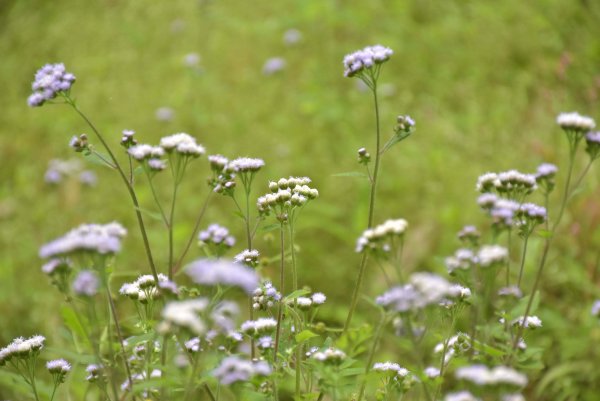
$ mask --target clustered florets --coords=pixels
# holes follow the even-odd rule
[[[96,224],[84,224],[70,231],[63,236],[42,246],[39,252],[40,257],[47,258],[66,256],[80,252],[93,252],[104,255],[116,253],[120,251],[122,238],[127,234],[127,230],[118,223],[113,222],[104,225]]]
[[[240,328],[241,332],[242,332],[252,337],[256,337],[272,333],[276,329],[277,325],[277,321],[272,318],[260,318],[256,320],[249,320],[243,323]]]
[[[594,119],[590,117],[581,115],[576,112],[570,112],[568,113],[560,113],[557,117],[556,121],[559,126],[565,130],[580,132],[585,133],[590,131],[594,129],[596,125]]]
[[[241,263],[247,265],[251,267],[255,267],[258,265],[259,261],[260,254],[258,250],[254,249],[245,249],[234,257],[234,261],[237,263]]]
[[[119,293],[133,300],[144,304],[151,300],[159,298],[162,294],[167,293],[176,297],[179,291],[177,286],[174,282],[170,281],[166,275],[159,273],[158,276],[158,286],[153,275],[143,275],[139,277],[134,281],[130,283],[124,283],[120,289]]]
[[[388,60],[392,56],[393,52],[391,49],[380,45],[376,45],[374,46],[369,46],[345,56],[343,62],[345,70],[343,74],[347,77],[352,77],[366,70],[370,70],[375,66],[377,66]]]
[[[329,364],[337,365],[341,363],[346,358],[346,354],[342,350],[331,347],[321,351],[319,351],[312,353],[311,358],[324,363]]]
[[[69,373],[71,369],[71,365],[67,361],[63,359],[59,359],[55,360],[51,360],[46,363],[46,367],[49,372],[50,373],[55,376],[58,383],[63,383],[65,379],[65,376]]]
[[[19,359],[27,359],[38,354],[44,345],[45,337],[40,335],[36,335],[27,339],[20,337],[16,338],[9,344],[0,350],[0,366],[3,366],[14,358]]]
[[[252,305],[255,310],[267,310],[273,307],[276,303],[280,301],[282,297],[280,292],[278,292],[271,282],[268,281],[263,283],[260,287],[256,288],[253,293]]]
[[[229,230],[225,227],[221,226],[218,224],[212,224],[207,227],[207,229],[200,232],[198,236],[199,241],[200,241],[206,245],[213,245],[219,247],[232,248],[235,244],[235,238],[229,234]]]
[[[92,297],[96,295],[100,286],[100,281],[97,274],[93,271],[89,270],[82,270],[78,274],[73,282],[72,286],[73,292],[77,295],[84,297]]]
[[[315,199],[319,196],[318,190],[307,186],[312,181],[307,177],[290,177],[288,178],[280,178],[277,182],[273,181],[269,182],[269,189],[272,192],[258,198],[257,203],[257,207],[261,215],[265,216],[273,212],[277,212],[277,218],[281,221],[287,221],[288,215],[293,208],[303,206],[309,201]]]
[[[520,199],[537,189],[536,176],[532,174],[527,174],[514,170],[509,170],[509,171],[498,173],[488,173],[481,175],[478,179],[476,187],[477,191],[483,193],[497,192],[499,194],[512,199]]]
[[[192,263],[186,267],[186,273],[195,283],[208,286],[215,286],[217,285],[238,287],[242,289],[248,294],[252,294],[259,284],[258,274],[253,269],[243,264],[222,260],[218,260],[202,259]]]
[[[33,93],[29,96],[28,101],[29,107],[35,107],[42,106],[45,102],[54,99],[60,93],[67,93],[71,88],[76,79],[74,75],[66,71],[64,64],[60,63],[56,64],[46,64],[36,72],[34,81],[32,87]]]
[[[504,366],[498,366],[491,369],[484,365],[472,365],[458,368],[455,373],[455,377],[460,380],[465,380],[479,386],[508,385],[523,387],[527,384],[527,377],[511,368]]]
[[[407,221],[403,219],[396,219],[394,220],[388,220],[379,225],[364,231],[357,241],[356,248],[356,252],[375,251],[390,252],[392,244],[395,239],[401,239],[404,235],[408,225]]]
[[[236,382],[246,382],[255,376],[267,376],[271,374],[271,368],[266,361],[259,360],[257,361],[253,361],[242,359],[237,356],[230,356],[223,359],[218,367],[212,371],[212,375],[223,385],[230,385]]]

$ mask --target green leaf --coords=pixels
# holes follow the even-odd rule
[[[299,297],[310,293],[310,291],[306,289],[299,289],[284,297],[284,301],[287,301],[295,299]]]
[[[510,313],[511,319],[515,319],[519,317],[524,315],[527,308],[527,304],[529,303],[530,296],[528,296],[520,299],[517,305],[512,309]],[[536,311],[538,307],[540,299],[540,295],[539,291],[536,291],[533,300],[528,316],[532,316]]]
[[[302,343],[310,339],[315,337],[319,337],[319,335],[309,330],[304,330],[297,335],[296,334],[295,339],[297,343]]]
[[[331,175],[334,177],[353,177],[364,178],[368,178],[368,175],[364,173],[358,172],[342,172],[344,173],[339,173]]]
[[[280,228],[281,226],[280,224],[274,223],[275,224],[271,224],[261,227],[261,231],[264,232],[274,231],[275,230]]]
[[[84,154],[85,159],[88,161],[93,164],[101,165],[106,167],[113,168],[113,167],[107,164],[104,160],[111,160],[110,156],[101,152],[95,151],[95,153]]]
[[[537,231],[537,235],[542,238],[549,238],[553,236],[552,231],[543,229],[541,229]]]
[[[143,208],[134,206],[134,210],[135,209],[146,215],[151,218],[159,221],[163,221],[163,219],[160,213],[156,212],[153,212]]]
[[[82,347],[82,343],[86,346],[90,346],[85,330],[81,323],[78,319],[76,313],[69,307],[65,306],[61,308],[61,314],[63,318],[64,322],[67,327],[71,331],[76,347],[79,351]]]
[[[413,132],[406,132],[402,131],[394,135],[385,145],[381,152],[381,154],[383,154],[393,146],[405,139],[409,137],[412,133]]]

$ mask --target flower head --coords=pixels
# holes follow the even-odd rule
[[[197,144],[195,138],[186,133],[177,133],[172,135],[161,138],[160,143],[160,147],[164,149],[168,153],[176,153],[184,156],[199,157],[205,153],[205,148],[201,145]]]
[[[78,274],[73,282],[72,287],[74,293],[80,296],[87,297],[92,297],[97,294],[100,284],[99,278],[95,272],[90,270],[83,270]]]
[[[368,71],[388,60],[392,56],[393,52],[391,49],[380,45],[373,46],[369,46],[345,56],[343,60],[344,68],[344,75],[347,77],[352,77],[361,73],[366,70]]]
[[[229,261],[221,260],[200,259],[187,266],[186,273],[195,283],[210,286],[222,285],[239,287],[249,294],[253,293],[259,283],[258,275],[253,269],[244,265]]]
[[[222,385],[230,385],[236,382],[245,382],[249,380],[254,376],[267,376],[271,374],[271,368],[266,361],[251,361],[235,356],[229,356],[222,360],[220,364],[212,373]]]
[[[557,117],[556,121],[558,125],[566,131],[570,131],[581,132],[585,133],[590,131],[594,129],[596,125],[594,120],[590,117],[581,115],[576,112],[571,112],[567,113],[560,113]]]
[[[66,71],[64,64],[59,63],[57,64],[46,64],[36,72],[34,81],[32,84],[32,89],[33,93],[28,97],[28,103],[30,107],[36,107],[41,106],[47,101],[54,99],[59,93],[68,93],[75,81],[75,77],[73,74]]]
[[[60,257],[82,252],[88,252],[106,255],[117,253],[121,250],[121,241],[128,231],[118,223],[113,222],[104,225],[96,224],[84,224],[70,231],[65,235],[46,244],[41,247],[39,253],[40,257],[45,258]]]

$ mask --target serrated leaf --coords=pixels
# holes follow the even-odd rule
[[[364,178],[368,178],[368,175],[364,173],[358,172],[345,172],[341,173],[333,174],[332,177],[353,177]]]
[[[315,337],[319,337],[319,335],[309,330],[304,330],[297,335],[296,334],[295,339],[297,343],[302,343],[310,339]]]

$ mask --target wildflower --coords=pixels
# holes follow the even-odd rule
[[[483,267],[487,267],[500,264],[506,262],[508,255],[508,250],[502,246],[496,245],[485,245],[480,248],[477,255],[479,265]]]
[[[273,181],[269,183],[269,189],[272,192],[258,198],[257,203],[257,207],[261,215],[268,215],[273,211],[277,212],[277,219],[282,222],[286,222],[289,214],[293,209],[304,205],[309,201],[315,199],[319,196],[319,191],[307,185],[312,181],[307,177],[289,177],[288,179],[282,178],[275,182]]]
[[[157,146],[153,146],[146,144],[140,144],[131,146],[128,150],[128,154],[136,160],[141,162],[150,159],[161,158],[164,154],[164,148]]]
[[[254,290],[252,299],[253,305],[254,310],[267,310],[271,308],[278,302],[281,300],[281,295],[272,284],[271,282],[267,281],[259,287]]]
[[[65,378],[66,374],[70,372],[71,366],[66,360],[62,359],[55,360],[47,361],[46,366],[47,370],[54,376],[55,376],[55,380],[59,383],[63,383]]]
[[[391,372],[393,375],[397,375],[403,377],[408,375],[409,371],[398,364],[389,361],[387,362],[383,362],[375,363],[372,368],[375,371],[385,373]]]
[[[502,395],[501,400],[502,401],[526,401],[523,395],[518,393],[513,393],[515,394],[506,394]]]
[[[174,110],[168,107],[161,107],[156,110],[155,115],[155,116],[158,121],[167,122],[172,121],[175,115],[175,114]]]
[[[126,129],[122,131],[122,137],[120,142],[121,146],[125,147],[127,149],[137,144],[138,143],[136,139],[134,138],[135,132],[136,131]]]
[[[600,131],[595,132],[591,132],[587,133],[585,137],[586,141],[586,151],[590,156],[593,161],[600,156]]]
[[[229,161],[227,158],[219,154],[215,154],[217,155],[209,155],[208,158],[211,168],[212,169],[217,172],[220,172],[228,165]]]
[[[235,238],[229,234],[229,230],[226,228],[217,224],[210,224],[206,230],[200,232],[198,237],[201,242],[208,245],[213,245],[217,247],[222,246],[226,248],[230,248],[234,246],[235,242]]]
[[[254,249],[248,250],[250,249],[246,249],[235,256],[234,259],[235,262],[247,265],[251,267],[255,267],[258,265],[258,261],[260,254],[258,250]]]
[[[532,203],[525,203],[520,206],[515,215],[519,218],[518,225],[520,230],[523,235],[529,235],[533,231],[536,226],[545,222],[547,218],[547,212],[545,207],[539,206]]]
[[[203,334],[206,330],[206,326],[200,317],[199,314],[205,311],[209,304],[209,300],[202,298],[180,301],[173,301],[166,304],[162,312],[163,324],[161,327],[162,331],[166,332],[170,330],[173,326],[177,327],[184,328],[197,335]]]
[[[263,160],[256,158],[241,157],[235,159],[231,161],[227,164],[227,169],[237,173],[250,172],[255,172],[260,170],[265,164]]]
[[[191,353],[197,353],[200,349],[200,340],[198,337],[194,337],[184,343],[184,345],[187,351]]]
[[[571,112],[569,113],[560,113],[557,117],[556,121],[559,126],[566,131],[570,131],[577,132],[586,133],[594,129],[596,125],[594,120],[590,117],[581,115],[576,112]]]
[[[213,189],[213,192],[231,196],[233,195],[233,191],[235,187],[235,174],[227,168],[229,161],[226,157],[216,154],[218,155],[210,155],[208,158],[213,176],[213,177],[208,180],[209,184]]]
[[[527,383],[527,377],[524,375],[508,367],[502,366],[495,367],[491,369],[484,365],[472,365],[463,367],[457,369],[455,373],[455,378],[469,381],[480,386],[505,384],[520,387],[524,387]]]
[[[245,322],[241,325],[241,331],[251,336],[257,336],[273,332],[277,325],[277,321],[272,318],[260,318],[256,320],[249,320]]]
[[[60,94],[68,94],[75,80],[75,75],[66,71],[64,64],[61,63],[57,64],[47,64],[42,67],[36,72],[34,81],[32,85],[33,94],[29,96],[28,103],[30,107],[35,107],[42,106],[45,102],[53,99]]]
[[[257,341],[257,347],[260,349],[264,350],[273,348],[274,344],[273,342],[273,338],[270,336],[262,336],[264,337],[260,337]]]
[[[298,43],[302,40],[302,33],[297,29],[291,28],[293,29],[289,29],[284,32],[283,40],[285,44],[289,46],[294,45]]]
[[[402,239],[409,224],[403,219],[397,219],[395,220],[387,220],[384,223],[364,231],[357,241],[356,248],[356,252],[362,253],[366,250],[376,252],[389,252],[391,245],[394,239]]]
[[[327,298],[323,293],[317,292],[319,293],[316,293],[312,294],[311,299],[313,304],[318,306],[324,304]]]
[[[160,147],[164,149],[164,151],[170,154],[174,152],[180,155],[184,156],[199,157],[205,153],[205,148],[201,145],[197,144],[195,138],[186,133],[177,133],[172,135],[161,138],[160,143]]]
[[[95,382],[99,379],[100,379],[103,373],[103,366],[101,365],[95,364],[91,364],[86,367],[87,376],[85,380],[91,383]]]
[[[81,252],[89,252],[107,255],[118,253],[121,249],[121,239],[126,235],[127,231],[119,223],[114,222],[103,225],[97,224],[83,224],[72,230],[63,236],[44,245],[40,249],[39,253],[40,257],[45,258],[59,257]]]
[[[356,75],[359,75],[365,71],[372,71],[373,67],[377,67],[389,59],[393,53],[392,49],[379,45],[370,46],[352,53],[345,56],[343,62],[345,70],[343,74],[347,77],[352,77]]]
[[[229,385],[238,382],[245,382],[249,380],[254,376],[267,376],[271,374],[271,368],[266,361],[251,361],[243,359],[237,356],[230,356],[223,359],[220,364],[211,374],[223,385]]]
[[[485,210],[490,211],[494,206],[498,200],[499,199],[497,195],[490,193],[484,193],[478,197],[477,202],[480,207]]]
[[[309,310],[312,305],[312,299],[307,297],[297,297],[295,300],[295,305],[301,310]],[[294,301],[290,299],[290,303],[294,303]]]
[[[179,291],[177,286],[174,282],[170,281],[166,275],[159,273],[158,276],[158,285],[157,285],[153,275],[141,275],[133,283],[124,283],[119,290],[120,294],[128,297],[133,300],[136,300],[142,303],[146,303],[151,300],[159,298],[162,294],[167,293],[176,296]]]
[[[97,274],[93,271],[89,270],[82,270],[76,277],[72,285],[73,290],[75,294],[84,297],[92,297],[96,295],[98,291],[100,284]]]
[[[452,393],[447,394],[444,398],[444,401],[481,401],[481,399],[474,396],[474,395],[467,391],[462,391],[458,392]]]
[[[366,148],[362,147],[363,148],[358,149],[357,153],[358,155],[358,160],[360,164],[362,164],[366,165],[370,162],[371,156],[367,151]]]
[[[346,358],[346,354],[342,351],[336,348],[330,347],[323,351],[319,351],[315,352],[311,355],[311,358],[324,363],[329,364],[338,365]]]
[[[70,262],[67,260],[59,258],[50,259],[50,260],[42,266],[42,272],[50,276],[57,274],[65,273],[71,270]]]
[[[437,368],[432,366],[431,366],[424,368],[424,375],[430,379],[434,379],[440,376],[440,369]]]
[[[525,328],[537,328],[542,327],[542,322],[540,318],[536,316],[528,316],[526,317],[522,316],[513,320],[511,323],[512,326],[522,326]]]
[[[201,59],[201,57],[198,53],[192,52],[194,53],[189,53],[184,56],[183,59],[183,63],[186,67],[195,68],[199,67]]]
[[[461,292],[457,292],[457,288],[443,278],[431,273],[416,273],[411,276],[409,284],[395,287],[391,289],[382,295],[376,298],[376,303],[381,305],[386,308],[398,312],[406,312],[412,310],[422,309],[430,305],[438,304],[449,297],[452,298],[459,296]]]
[[[556,174],[558,170],[557,166],[553,164],[549,163],[543,163],[538,166],[535,176],[538,182],[541,180],[553,178]]]
[[[463,270],[467,270],[477,263],[477,258],[473,251],[465,248],[461,248],[456,251],[454,255],[446,258],[445,262],[448,272],[451,276],[455,271],[459,269]]]
[[[40,335],[36,335],[27,339],[20,337],[16,338],[9,344],[0,350],[0,366],[2,366],[8,362],[13,358],[22,359],[27,359],[38,354],[44,345],[45,337]]]
[[[457,234],[458,239],[464,242],[474,244],[472,245],[477,245],[478,242],[481,235],[475,226],[469,225],[465,225]]]
[[[600,300],[596,300],[593,304],[591,310],[591,315],[595,317],[600,317]]]
[[[241,288],[249,294],[252,294],[259,283],[258,276],[254,270],[244,265],[233,262],[218,260],[201,259],[190,264],[186,269],[186,273],[195,283],[209,286],[222,285],[235,286]]]
[[[415,122],[411,117],[407,115],[405,116],[399,115],[401,116],[397,116],[397,124],[395,128],[395,132],[409,132],[414,128],[416,123]]]
[[[80,152],[89,151],[89,146],[88,139],[86,134],[82,134],[79,136],[73,136],[69,142],[69,146],[76,152]]]
[[[518,286],[510,286],[508,287],[504,287],[499,289],[498,291],[498,295],[506,297],[511,296],[515,298],[520,298],[522,297],[522,293]]]
[[[263,66],[263,67],[262,71],[264,75],[272,75],[281,71],[285,69],[286,65],[286,61],[283,58],[279,57],[268,58]]]
[[[160,159],[154,158],[152,158],[147,161],[148,166],[150,170],[156,172],[160,171],[165,170],[167,166],[166,161]]]

